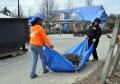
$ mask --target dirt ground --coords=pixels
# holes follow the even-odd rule
[[[75,81],[77,82],[73,84],[99,84],[100,82],[102,71],[104,64],[101,64],[94,72],[87,77],[85,78],[81,81],[77,80],[79,81]],[[113,76],[112,74],[112,77],[106,79],[106,83],[104,84],[120,84],[120,65],[119,65],[116,72],[115,72]]]

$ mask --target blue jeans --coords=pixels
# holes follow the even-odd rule
[[[31,76],[34,76],[36,72],[36,67],[38,59],[38,55],[40,57],[42,64],[43,71],[44,73],[47,69],[48,70],[46,66],[46,63],[43,51],[43,47],[42,46],[30,45],[30,46],[32,53],[32,63],[31,72]]]

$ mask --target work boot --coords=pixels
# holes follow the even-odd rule
[[[29,77],[32,79],[33,79],[39,76],[36,74]]]
[[[49,72],[48,68],[47,70],[43,71],[43,74],[45,74]]]

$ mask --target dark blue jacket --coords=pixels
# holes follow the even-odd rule
[[[97,39],[95,40],[99,40],[99,39],[101,36],[101,32],[102,32],[100,27],[99,26],[93,27],[95,26],[91,26],[91,28],[90,26],[87,32],[87,36],[88,36],[90,40]]]

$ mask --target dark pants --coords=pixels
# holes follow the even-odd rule
[[[99,41],[99,39],[95,41],[97,42],[94,43],[94,51],[92,52],[93,56],[93,58],[98,60],[98,57],[96,49],[98,45]],[[90,48],[93,42],[90,40],[88,40],[89,48]]]
[[[22,49],[25,50],[26,48],[25,49],[25,45],[26,44],[22,45]]]

